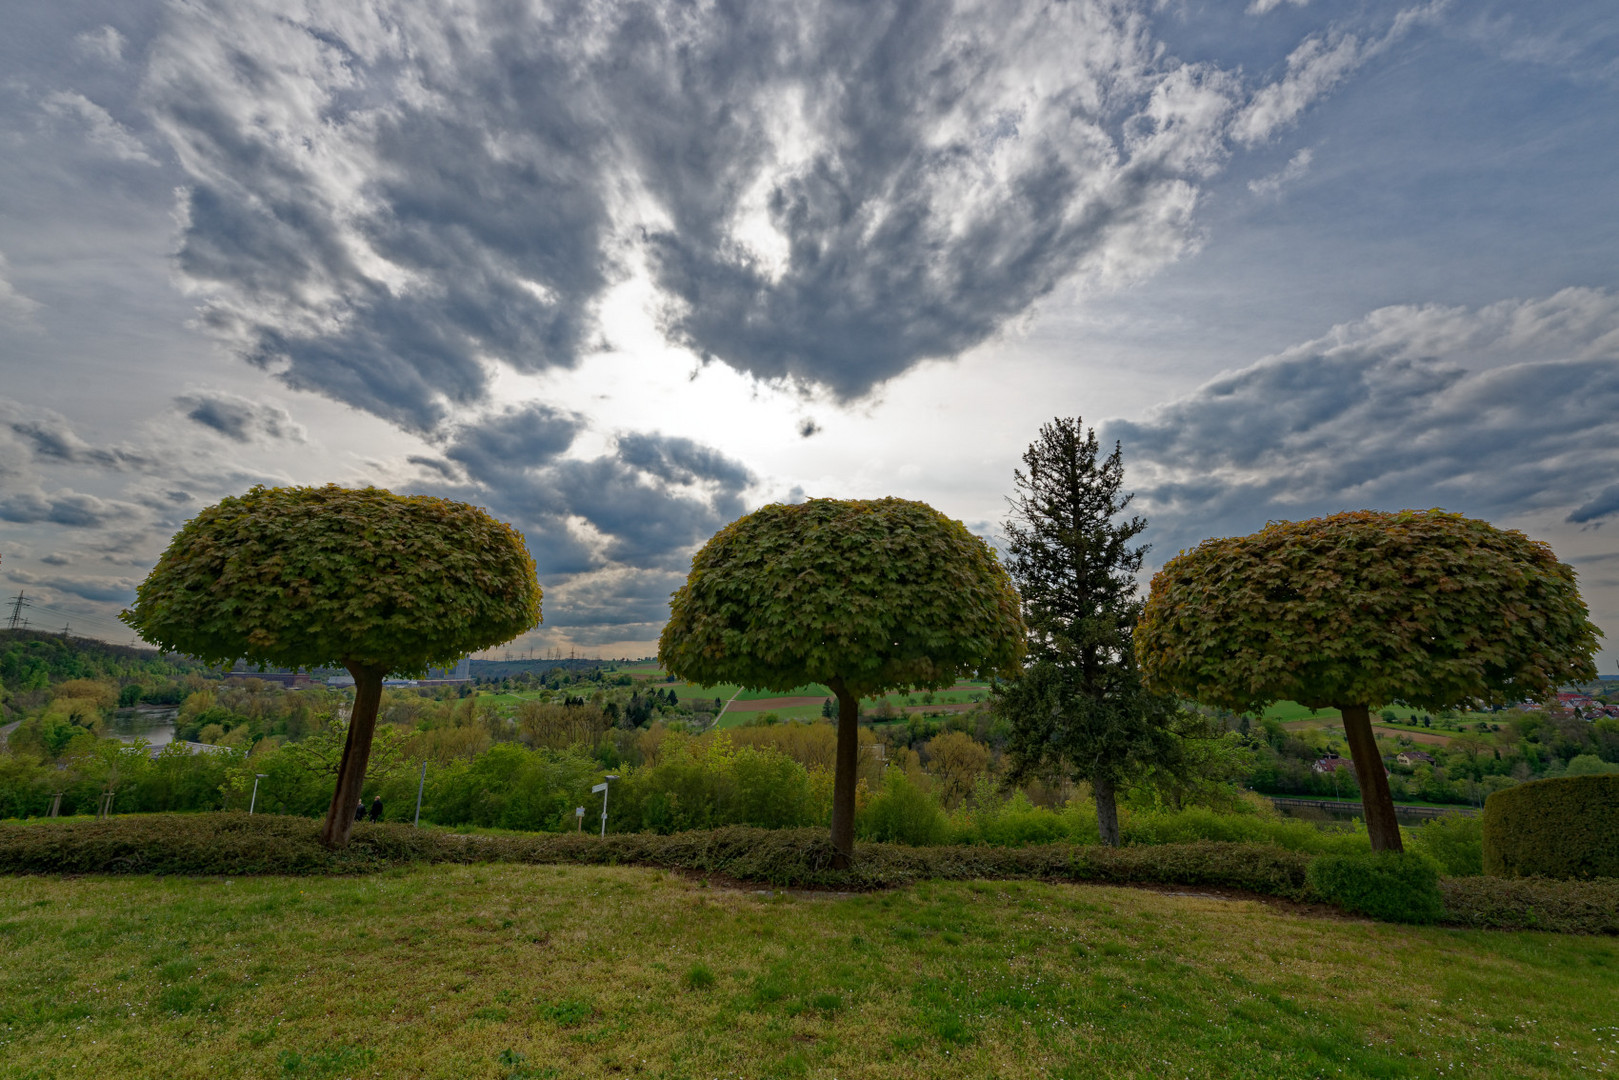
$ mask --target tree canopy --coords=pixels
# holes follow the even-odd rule
[[[318,488],[256,488],[206,509],[182,527],[138,590],[136,604],[121,617],[151,643],[216,664],[234,661],[293,667],[345,666],[356,679],[355,700],[322,839],[335,846],[347,843],[369,758],[383,678],[388,673],[416,674],[519,635],[540,621],[541,590],[522,535],[478,508],[439,498],[397,495],[378,488],[348,489],[330,485]]]
[[[1502,704],[1596,677],[1592,659],[1600,632],[1589,620],[1571,567],[1558,561],[1549,546],[1519,533],[1441,510],[1397,512],[1356,511],[1298,522],[1275,522],[1251,536],[1208,540],[1171,560],[1155,575],[1136,638],[1138,656],[1150,682],[1198,701],[1239,711],[1256,711],[1277,700],[1294,700],[1311,707],[1400,703],[1436,710],[1474,702]]]
[[[704,686],[728,681],[752,689],[785,691],[807,683],[825,683],[838,698],[838,735],[831,832],[841,865],[852,857],[859,698],[885,690],[945,688],[962,676],[1012,674],[1023,652],[1025,631],[1015,590],[989,546],[961,525],[923,503],[890,498],[852,501],[817,499],[798,505],[769,505],[719,531],[695,556],[687,583],[671,599],[671,617],[660,638],[659,659],[672,674]]]
[[[1433,511],[1358,511],[1299,522],[1274,522],[1251,536],[1210,540],[1168,562],[1154,578],[1134,644],[1148,685],[1237,711],[1257,711],[1278,698],[1340,709],[1374,849],[1398,851],[1402,844],[1386,773],[1368,712],[1390,702],[1437,710],[1471,702],[1504,703],[1595,677],[1593,658],[1599,632],[1589,621],[1570,566],[1560,563],[1547,545],[1459,514]]]
[[[148,642],[216,664],[242,659],[254,664],[293,667],[372,665],[403,675],[420,675],[430,666],[451,664],[472,651],[510,640],[540,621],[541,593],[522,534],[476,507],[440,498],[398,495],[376,488],[327,487],[256,488],[203,510],[179,531],[139,589],[135,605],[121,617]]]
[[[784,691],[809,683],[840,680],[857,699],[886,689],[941,689],[964,677],[1009,673],[1023,652],[1023,628],[1015,589],[988,545],[961,525],[923,503],[887,498],[876,500],[815,499],[799,505],[768,505],[718,532],[694,557],[688,581],[672,597],[670,618],[660,638],[659,658],[670,672],[699,685],[732,682],[751,689]]]

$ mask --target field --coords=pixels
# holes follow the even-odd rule
[[[1551,1077],[1619,1069],[1619,941],[1609,938],[1406,928],[1363,922],[1252,900],[1096,886],[1009,882],[938,883],[857,895],[768,892],[631,867],[429,866],[354,878],[0,878],[0,1077],[558,1077],[1256,1077],[1379,1076]]]

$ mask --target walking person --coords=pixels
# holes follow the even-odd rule
[[[365,820],[366,810],[362,799],[357,802],[355,816],[355,821],[360,822]]]
[[[382,800],[380,794],[375,796],[370,811],[370,819],[373,823],[382,821],[383,807]]]

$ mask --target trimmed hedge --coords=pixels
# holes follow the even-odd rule
[[[1619,878],[1590,881],[1563,881],[1529,878],[1468,877],[1441,879],[1439,885],[1445,901],[1445,922],[1450,925],[1483,929],[1535,930],[1565,933],[1619,935]]]
[[[1589,776],[1563,777],[1525,783],[1490,795],[1486,801],[1483,818],[1483,859],[1485,874],[1501,877],[1540,877],[1563,879],[1619,878],[1619,773]]]
[[[830,840],[823,829],[777,830],[734,827],[664,836],[642,833],[597,838],[576,833],[521,836],[463,836],[393,824],[357,823],[350,847],[334,853],[318,843],[319,823],[308,818],[232,813],[131,816],[111,820],[0,825],[0,874],[140,873],[211,876],[365,874],[405,865],[448,862],[648,866],[705,873],[778,886],[810,886],[863,890],[906,885],[920,880],[1027,879],[1226,888],[1296,900],[1321,899],[1308,877],[1321,879],[1325,866],[1311,873],[1310,856],[1271,845],[1209,842],[1115,848],[1064,844],[1001,848],[983,845],[916,848],[883,844],[857,844],[854,870],[833,871]],[[1474,878],[1442,878],[1443,923],[1465,927],[1603,934],[1619,933],[1619,881],[1578,882]]]
[[[134,873],[218,875],[367,873],[402,864],[504,862],[546,864],[638,865],[710,873],[775,885],[874,889],[929,879],[1023,878],[1120,883],[1156,883],[1230,888],[1295,899],[1306,896],[1305,871],[1309,856],[1271,846],[1211,842],[1120,848],[1055,844],[1003,849],[984,845],[915,848],[888,844],[857,844],[854,869],[832,870],[833,850],[826,830],[731,827],[663,836],[651,833],[615,834],[604,839],[575,833],[516,836],[464,836],[391,824],[356,823],[349,848],[334,852],[318,844],[319,823],[309,819],[237,813],[132,816],[91,823],[44,823],[0,827],[0,873]]]
[[[1439,879],[1437,865],[1426,856],[1413,852],[1385,851],[1321,856],[1312,861],[1308,868],[1307,882],[1316,894],[1348,911],[1366,915],[1382,921],[1427,924],[1439,920],[1444,912],[1444,901],[1438,885]]]

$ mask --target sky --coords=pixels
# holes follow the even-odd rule
[[[1147,572],[1203,539],[1343,510],[1443,507],[1527,532],[1574,566],[1605,644],[1600,671],[1619,671],[1619,7],[1603,0],[1557,3],[1335,0],[798,3],[437,0],[20,0],[0,44],[0,584],[33,625],[129,641],[116,616],[177,528],[204,506],[258,484],[367,484],[476,502],[524,531],[545,591],[543,626],[494,653],[648,656],[696,547],[736,516],[771,502],[817,497],[922,499],[994,541],[1021,453],[1053,416],[1078,416],[1121,447],[1134,508],[1149,520]]]

